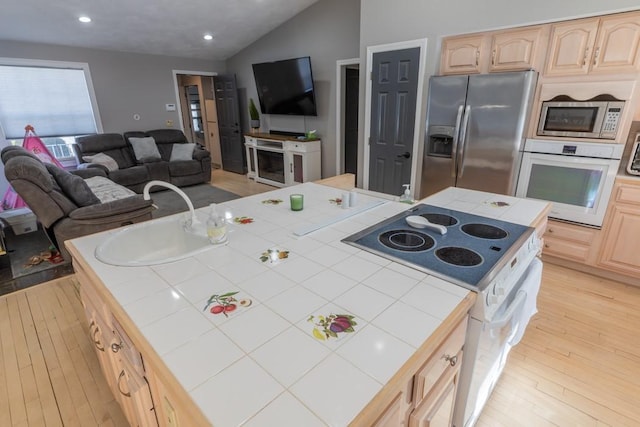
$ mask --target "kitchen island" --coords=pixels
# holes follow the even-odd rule
[[[106,378],[132,424],[172,426],[178,425],[253,426],[286,425],[393,425],[415,413],[424,416],[443,413],[448,417],[454,395],[462,344],[466,326],[466,316],[475,299],[475,294],[445,281],[342,243],[342,238],[405,210],[410,206],[360,192],[356,208],[343,209],[339,203],[343,190],[308,183],[220,204],[230,220],[228,243],[176,262],[146,267],[120,267],[103,264],[94,257],[95,248],[114,231],[88,236],[67,242],[74,264],[93,339]],[[527,225],[538,224],[544,228],[545,203],[452,188],[425,199],[425,203]],[[304,210],[293,213],[289,208],[289,194],[304,193]]]

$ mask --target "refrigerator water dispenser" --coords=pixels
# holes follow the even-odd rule
[[[455,127],[449,126],[434,126],[429,127],[427,154],[429,156],[451,158],[452,156],[453,136],[454,138]]]

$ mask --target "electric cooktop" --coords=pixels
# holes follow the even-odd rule
[[[529,239],[534,230],[530,227],[425,204],[418,204],[410,209],[341,240],[346,243],[452,282],[471,290],[480,291],[487,287],[495,274]],[[407,224],[406,217],[414,215],[420,216],[435,224],[442,225],[447,229],[445,234],[430,228],[416,228]]]

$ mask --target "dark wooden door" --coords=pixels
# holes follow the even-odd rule
[[[227,171],[243,174],[247,173],[245,148],[243,138],[241,132],[239,107],[236,81],[235,76],[213,76],[217,111],[220,143],[222,162],[222,168]]]
[[[411,183],[411,171],[417,94],[420,48],[413,48],[375,53],[372,60],[372,91],[371,120],[369,152],[369,189],[388,194],[400,195],[403,190],[402,185]]]
[[[357,171],[358,139],[358,114],[359,92],[359,69],[351,68],[346,68],[345,89],[344,136],[345,147],[344,148],[344,172],[356,175]]]

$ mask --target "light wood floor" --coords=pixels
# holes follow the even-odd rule
[[[538,314],[534,316],[521,343],[513,350],[504,372],[478,423],[480,427],[516,426],[639,426],[640,417],[640,289],[546,263],[544,269],[542,286],[538,300]],[[0,297],[0,426],[126,426],[126,421],[109,391],[93,349],[73,275]],[[240,195],[256,194],[274,188],[246,181],[246,177],[222,171],[214,171],[214,184]]]
[[[211,184],[217,187],[234,193],[243,197],[274,190],[278,188],[261,183],[257,183],[253,180],[246,177],[248,176],[226,171],[219,169],[213,169]]]

